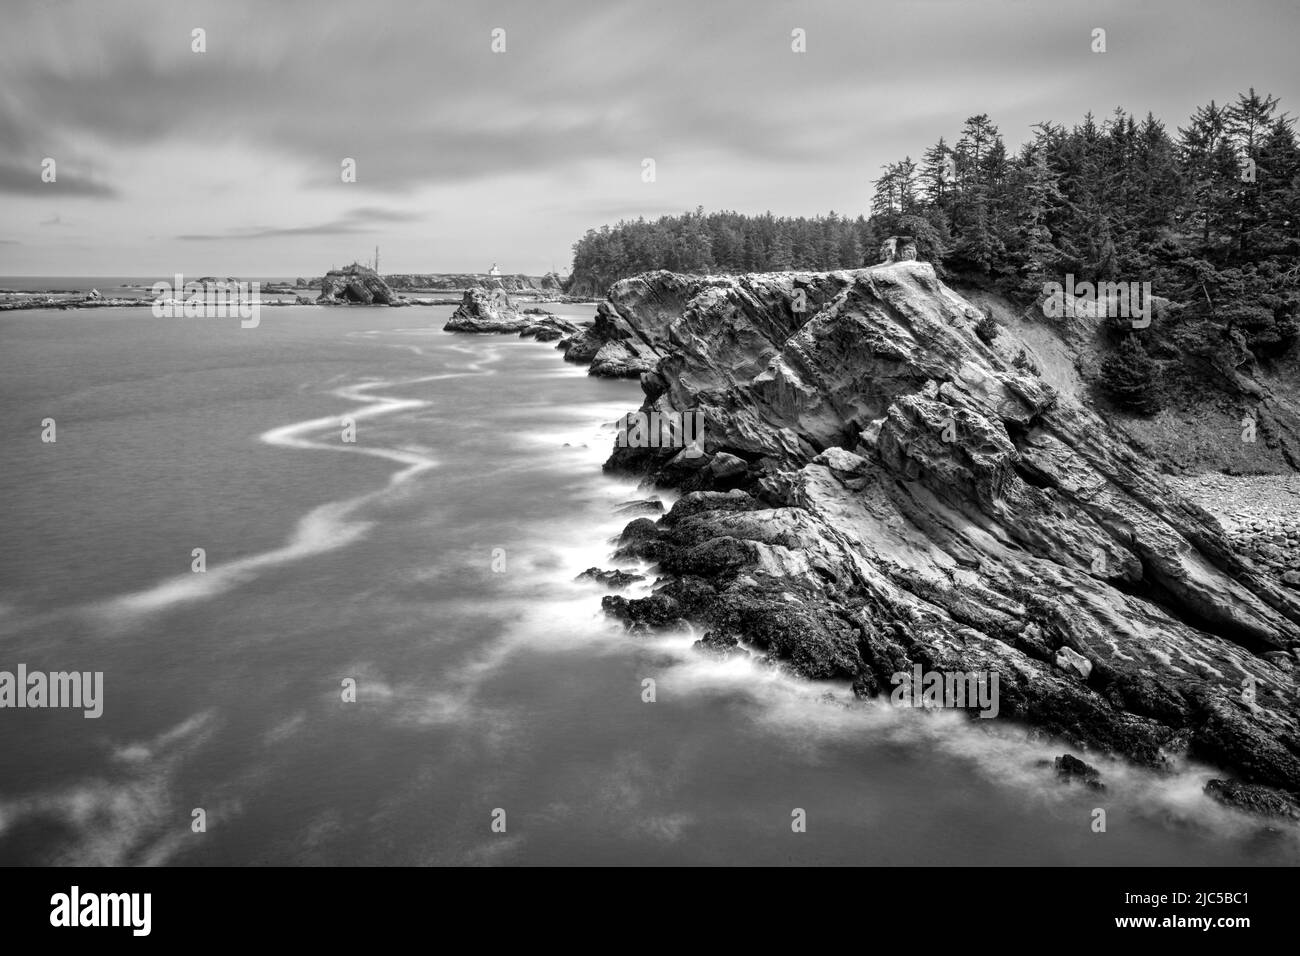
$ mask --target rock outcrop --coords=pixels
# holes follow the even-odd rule
[[[890,236],[883,242],[880,251],[881,264],[891,264],[897,261],[909,261],[917,259],[917,249],[914,238],[908,236]]]
[[[487,333],[516,333],[523,337],[532,337],[542,341],[554,341],[580,333],[579,326],[560,317],[533,309],[521,311],[502,290],[487,291],[473,288],[464,293],[461,303],[444,326],[444,330],[454,332]]]
[[[611,287],[608,298],[598,305],[596,318],[592,325],[570,341],[565,351],[566,360],[589,364],[592,375],[616,378],[636,378],[653,371],[665,353],[669,328],[685,308],[694,283],[699,281],[662,271],[624,280]]]
[[[323,305],[337,305],[354,304],[400,306],[407,303],[372,269],[355,263],[342,269],[329,271],[321,281],[321,292],[316,301]]]
[[[1300,597],[1240,551],[1210,513],[1182,497],[1127,438],[1076,395],[1058,393],[1015,358],[1027,345],[1010,329],[987,344],[976,335],[971,304],[940,283],[929,263],[904,261],[858,271],[691,278],[659,272],[615,283],[592,328],[576,337],[565,354],[641,377],[645,414],[704,413],[703,456],[677,448],[616,448],[606,466],[687,491],[659,522],[640,517],[629,525],[616,556],[655,560],[665,581],[649,598],[605,597],[606,610],[635,628],[676,627],[685,619],[709,630],[708,648],[727,648],[739,640],[807,677],[849,679],[860,696],[888,695],[892,676],[912,669],[1000,674],[1000,717],[1032,724],[1085,751],[1120,754],[1150,766],[1168,766],[1187,753],[1228,769],[1247,784],[1300,793],[1300,727],[1295,676],[1300,643]]]

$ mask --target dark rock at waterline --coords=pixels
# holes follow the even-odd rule
[[[1300,802],[1288,795],[1268,787],[1232,780],[1212,779],[1204,786],[1204,793],[1219,803],[1257,815],[1295,820],[1300,820]]]
[[[587,580],[602,584],[611,589],[619,589],[624,588],[633,583],[645,580],[644,575],[617,570],[604,570],[592,567],[578,575],[576,580]]]
[[[530,337],[540,342],[556,341],[564,337],[566,331],[560,326],[543,324],[535,324],[525,327],[519,334],[521,338]]]
[[[641,515],[662,514],[664,510],[662,502],[656,497],[642,500],[626,502],[615,509],[615,515]]]
[[[862,700],[871,699],[879,696],[881,692],[881,686],[872,671],[862,671],[854,680],[851,686],[852,693],[856,699]]]
[[[725,513],[758,511],[763,507],[753,496],[742,490],[736,489],[728,492],[704,491],[691,493],[679,499],[664,519],[664,524],[670,527],[702,513]]]
[[[1055,758],[1053,764],[1060,779],[1080,782],[1094,790],[1105,791],[1105,786],[1101,783],[1099,771],[1083,761],[1069,754],[1065,754]]]
[[[669,595],[655,594],[643,598],[629,599],[619,595],[612,595],[602,598],[602,607],[607,614],[621,621],[634,633],[648,633],[661,630],[684,630],[688,625],[681,615],[679,603]]]
[[[725,660],[735,657],[741,657],[748,658],[750,653],[741,646],[737,635],[715,629],[706,632],[703,637],[693,644],[693,649],[707,656],[720,660]]]
[[[1295,754],[1300,745],[1294,736],[1284,735],[1260,723],[1253,709],[1237,697],[1222,698],[1203,690],[1194,696],[1200,711],[1191,742],[1191,750],[1194,755],[1208,762],[1234,767],[1246,782],[1262,784],[1294,792],[1300,791],[1300,759]],[[1262,692],[1255,707],[1263,711],[1265,703],[1273,702]]]
[[[658,556],[657,546],[660,535],[659,527],[655,522],[644,516],[634,520],[628,524],[618,538],[619,547],[614,553],[615,559],[638,558],[653,560]]]

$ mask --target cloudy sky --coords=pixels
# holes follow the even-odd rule
[[[1118,105],[1180,125],[1197,105],[1254,87],[1281,96],[1283,108],[1300,114],[1300,76],[1293,44],[1300,33],[1300,5],[1291,0],[878,0],[711,0],[458,2],[171,0],[7,0],[0,42],[0,275],[313,275],[381,249],[383,272],[484,271],[495,261],[507,272],[568,271],[572,243],[591,225],[703,207],[792,214],[863,212],[880,166],[956,133],[966,116],[987,111],[1013,145],[1039,120],[1074,122],[1089,110],[1103,115]],[[1092,53],[1092,30],[1105,28],[1107,52]],[[791,30],[806,31],[806,54],[792,52]],[[356,160],[356,183],[341,182],[343,159]],[[193,29],[206,30],[206,53],[192,52]],[[56,160],[56,183],[40,179],[45,158]],[[492,52],[492,31],[504,29],[505,53]],[[655,182],[641,179],[645,158],[655,160]]]

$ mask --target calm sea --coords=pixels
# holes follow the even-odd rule
[[[115,864],[509,864],[524,863],[1209,864],[1297,862],[1293,837],[1267,833],[1201,797],[1206,767],[1165,778],[1105,763],[1106,794],[1059,785],[1039,763],[1065,751],[1012,725],[873,705],[850,707],[847,686],[809,684],[742,661],[712,662],[691,653],[691,637],[630,638],[600,615],[600,588],[573,581],[585,567],[608,564],[619,504],[651,493],[601,475],[616,417],[640,401],[636,383],[595,380],[538,342],[442,333],[449,308],[265,309],[255,330],[232,319],[155,320],[147,309],[13,312],[0,316],[0,669],[103,671],[104,713],[98,720],[67,710],[0,709],[0,862]],[[1106,833],[1093,832],[1094,809],[1106,809]],[[54,419],[57,441],[42,442],[43,420]],[[591,307],[560,307],[571,318],[589,317]]]

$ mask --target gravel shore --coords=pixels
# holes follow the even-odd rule
[[[1291,586],[1300,588],[1300,475],[1233,476],[1216,473],[1170,478],[1170,482],[1188,498],[1218,518],[1234,545],[1253,560],[1281,576]]]

